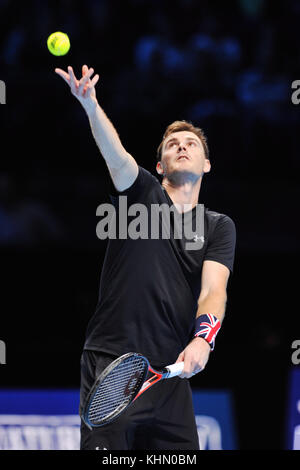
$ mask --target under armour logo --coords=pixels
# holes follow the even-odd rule
[[[95,449],[96,450],[108,450],[108,449],[104,447],[102,448],[101,449],[98,445]]]

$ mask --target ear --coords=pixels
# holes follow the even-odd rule
[[[156,170],[159,175],[163,175],[164,172],[161,162],[159,162],[161,161],[157,162],[156,166]]]
[[[203,169],[203,173],[207,173],[210,172],[211,168],[211,165],[210,160],[206,159],[205,160]]]

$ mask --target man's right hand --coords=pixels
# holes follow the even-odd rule
[[[70,86],[71,92],[80,102],[87,113],[94,110],[98,103],[96,96],[95,86],[99,79],[99,75],[97,73],[91,80],[91,77],[94,72],[93,68],[88,69],[87,65],[82,65],[82,78],[78,81],[76,77],[71,66],[68,66],[68,73],[63,70],[59,68],[55,68],[55,72],[63,78],[68,84]]]

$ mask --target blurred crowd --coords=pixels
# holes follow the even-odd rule
[[[297,43],[297,34],[300,21],[300,3],[296,0],[277,2],[265,0],[240,0],[218,3],[207,0],[176,0],[172,1],[140,0],[33,1],[18,3],[7,0],[0,0],[0,78],[7,83],[7,103],[1,114],[1,124],[10,158],[1,160],[2,183],[13,187],[22,172],[24,176],[23,186],[27,187],[27,194],[36,197],[39,191],[44,197],[32,207],[32,200],[18,202],[33,222],[32,244],[41,239],[36,227],[42,225],[50,240],[67,239],[65,225],[60,221],[54,222],[57,207],[50,207],[64,192],[69,180],[58,177],[55,192],[47,178],[63,174],[84,187],[83,195],[96,200],[99,194],[95,180],[96,158],[86,154],[96,151],[83,110],[70,99],[65,85],[53,72],[55,66],[64,68],[71,63],[79,76],[83,63],[93,67],[100,76],[97,95],[133,153],[150,170],[154,169],[155,151],[165,127],[175,119],[186,119],[204,128],[208,135],[212,157],[219,175],[230,179],[238,190],[240,177],[248,177],[254,166],[258,166],[263,178],[279,176],[269,160],[270,155],[283,158],[292,175],[299,167],[297,140],[299,109],[291,103],[291,82],[300,77],[300,49]],[[66,32],[71,40],[71,51],[65,58],[55,58],[45,49],[48,35],[57,30]],[[9,225],[9,210],[1,189],[0,198],[0,244],[17,239]],[[72,146],[77,156],[57,157],[58,143],[64,150]],[[151,130],[147,150],[143,149],[146,129]],[[72,143],[71,138],[80,129],[83,137]],[[58,121],[61,114],[67,118],[62,122]],[[17,238],[22,244],[22,229]],[[23,242],[31,236],[24,233]],[[141,140],[137,140],[137,134],[142,134]]]

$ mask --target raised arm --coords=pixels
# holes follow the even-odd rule
[[[83,65],[82,70],[82,78],[78,81],[71,66],[68,67],[68,73],[56,67],[55,72],[63,78],[70,87],[72,94],[76,97],[83,107],[87,114],[93,135],[97,145],[109,169],[114,185],[118,191],[123,191],[131,186],[137,177],[138,171],[138,166],[134,158],[124,149],[117,132],[99,104],[96,97],[95,86],[99,79],[98,73],[91,79],[94,72],[93,68],[88,69],[87,65]]]

